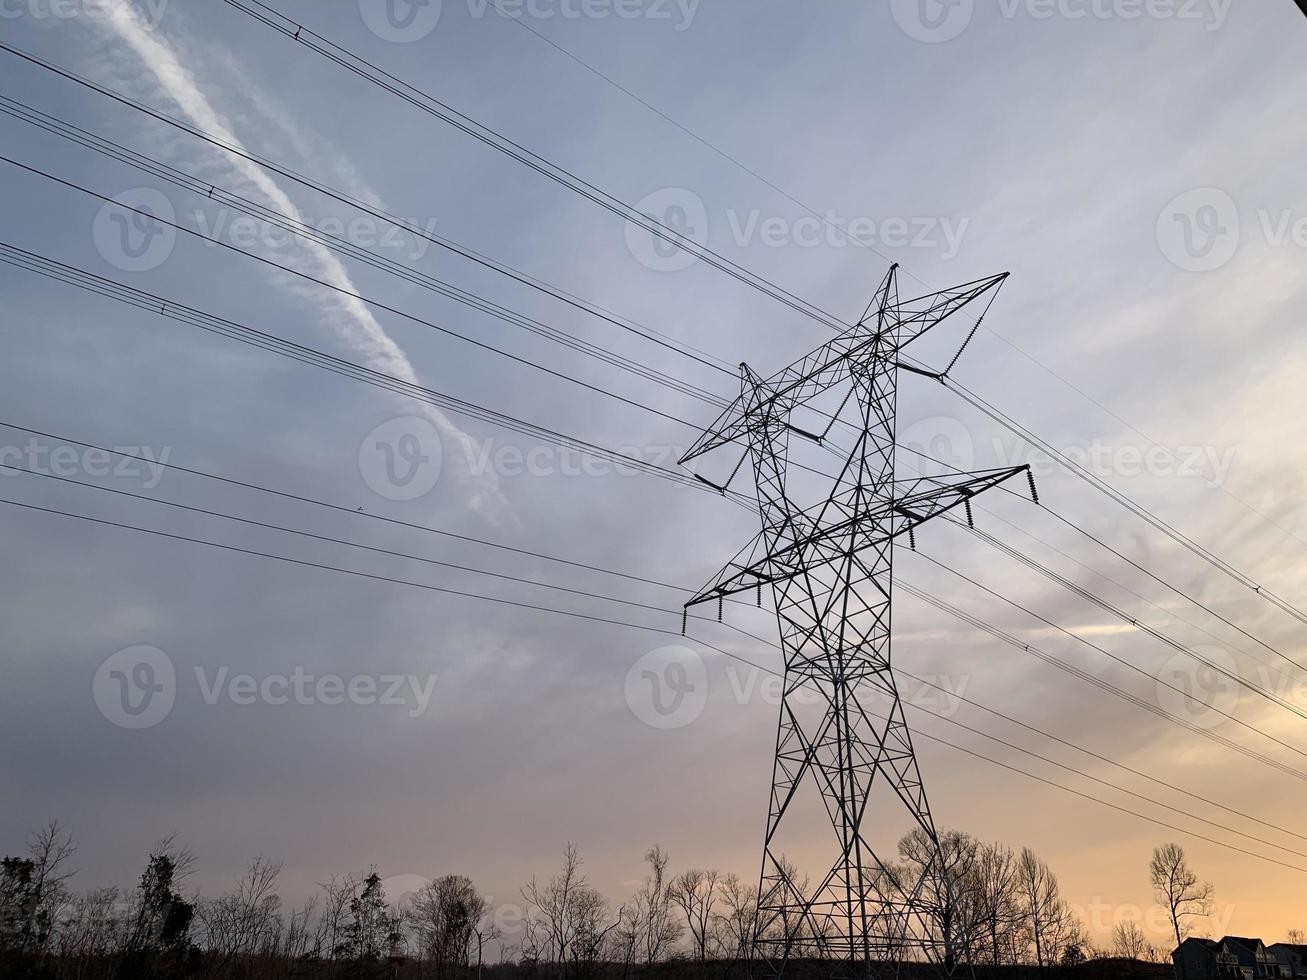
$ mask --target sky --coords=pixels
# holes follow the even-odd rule
[[[459,409],[454,398],[669,469],[719,409],[354,259],[241,217],[230,194],[615,353],[725,399],[737,394],[740,361],[767,376],[831,338],[830,329],[357,76],[225,3],[10,0],[2,42],[335,191],[325,195],[2,50],[3,243],[449,397],[433,405],[5,264],[0,464],[0,512],[5,538],[0,847],[16,852],[32,828],[56,816],[78,836],[78,887],[134,881],[152,843],[173,832],[197,853],[196,888],[220,892],[255,854],[283,859],[282,896],[296,902],[329,876],[374,867],[398,889],[422,877],[464,872],[505,907],[575,841],[594,884],[618,903],[641,877],[643,851],[660,842],[674,863],[757,875],[778,705],[773,670],[775,632],[771,612],[740,607],[679,637],[682,591],[702,584],[757,533],[757,515],[705,489],[596,459]],[[780,0],[499,0],[275,2],[275,10],[840,320],[854,322],[893,261],[905,296],[1012,272],[951,376],[1292,607],[1307,606],[1303,576],[1302,265],[1307,249],[1301,108],[1307,23],[1288,0],[1136,4],[1125,0],[791,5]],[[1001,491],[981,501],[977,527],[1107,602],[1096,606],[955,526],[933,525],[896,556],[896,576],[1077,670],[1078,677],[897,590],[894,664],[949,693],[900,678],[937,826],[1040,852],[1101,942],[1114,923],[1136,917],[1163,944],[1146,874],[1152,847],[1176,839],[1217,892],[1210,932],[1276,937],[1307,924],[1307,839],[1284,832],[1303,825],[1307,682],[1304,624],[1039,454],[941,385],[905,373],[899,385],[899,475],[912,476],[919,448],[964,469],[1032,464],[1046,510]],[[22,120],[19,103],[189,175],[197,194]],[[919,356],[947,364],[973,323],[943,324]],[[538,279],[611,313],[603,320],[523,282]],[[521,272],[515,281],[430,240],[434,237]],[[139,499],[140,495],[263,523],[261,527]],[[830,831],[813,821],[800,863]],[[407,223],[382,222],[340,197]]]

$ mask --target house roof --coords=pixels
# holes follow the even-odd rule
[[[1255,938],[1232,936],[1226,936],[1221,942],[1238,944],[1250,950],[1254,949],[1259,945],[1264,945],[1261,939]]]

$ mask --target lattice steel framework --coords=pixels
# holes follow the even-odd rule
[[[860,323],[766,381],[742,363],[741,395],[681,459],[682,464],[727,444],[743,445],[754,470],[762,532],[686,605],[715,602],[770,587],[775,602],[784,656],[784,681],[760,885],[760,906],[753,946],[755,975],[779,975],[795,959],[841,960],[852,975],[873,975],[915,961],[952,971],[950,943],[929,922],[922,891],[944,862],[890,660],[893,543],[934,517],[967,505],[970,498],[1028,469],[1024,467],[896,481],[894,467],[898,370],[942,377],[902,361],[903,349],[950,315],[986,296],[991,304],[1006,274],[907,301],[898,298],[896,266],[891,268]],[[856,440],[824,500],[804,510],[785,493],[791,435],[823,443],[853,395],[857,403]],[[799,879],[785,852],[787,815],[797,827],[797,811],[805,797],[815,812],[826,812],[834,835],[822,845],[816,886]],[[893,860],[893,843],[873,846],[873,819],[924,831],[936,856],[923,871],[906,876]],[[795,410],[841,385],[851,388],[822,435],[804,431],[791,421]],[[797,839],[806,857],[814,851],[811,837]]]

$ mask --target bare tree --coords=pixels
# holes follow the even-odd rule
[[[1188,864],[1183,848],[1174,842],[1154,849],[1150,864],[1150,880],[1156,892],[1157,900],[1167,908],[1173,928],[1176,946],[1180,946],[1193,929],[1193,919],[1209,916],[1215,889],[1210,882],[1202,882]]]
[[[1083,929],[1061,896],[1059,883],[1050,868],[1028,848],[1023,848],[1017,863],[1017,891],[1023,918],[1027,949],[1034,963],[1041,968],[1054,964],[1072,948],[1082,952],[1087,943]]]
[[[1286,941],[1291,944],[1300,945],[1307,945],[1307,930],[1297,929],[1289,929],[1286,935]]]
[[[1014,957],[1016,934],[1023,919],[1018,896],[1018,867],[1016,857],[1011,850],[1001,844],[982,844],[978,849],[973,869],[977,924],[988,951],[988,957],[992,965],[997,966]]]
[[[683,928],[673,915],[667,870],[671,858],[656,844],[644,855],[650,871],[641,890],[636,897],[636,907],[642,922],[643,952],[646,965],[659,961],[683,933]]]
[[[1133,922],[1123,922],[1116,925],[1112,934],[1112,951],[1115,956],[1128,959],[1139,960],[1145,960],[1150,952],[1148,940],[1138,925]]]
[[[670,857],[656,845],[644,854],[650,870],[640,889],[624,907],[620,917],[619,934],[627,968],[637,959],[647,966],[662,959],[683,933],[684,928],[674,915],[671,885],[667,872]]]
[[[736,873],[727,873],[720,881],[719,890],[721,912],[713,914],[715,942],[720,954],[736,962],[745,961],[750,957],[758,913],[758,891],[756,886],[746,884]]]
[[[123,949],[127,940],[128,924],[123,893],[116,885],[80,893],[72,897],[59,924],[53,949],[64,965],[66,975],[80,977],[90,970],[93,963],[106,961]]]
[[[343,954],[345,947],[345,933],[347,910],[360,882],[358,878],[351,875],[339,877],[333,875],[326,883],[318,883],[324,894],[324,907],[315,939],[315,945],[330,958],[336,958]]]
[[[283,865],[260,856],[253,859],[232,893],[198,903],[196,915],[204,945],[216,958],[214,972],[221,975],[231,969],[235,961],[262,953],[271,946],[274,952],[279,944],[283,924],[280,916],[281,900],[274,890]]]
[[[523,953],[530,959],[559,962],[563,977],[585,975],[603,956],[605,943],[616,923],[608,921],[608,905],[602,895],[590,885],[581,868],[582,861],[574,844],[568,843],[565,848],[563,869],[542,886],[533,878],[521,891],[528,906],[527,927],[523,942]]]
[[[691,936],[694,954],[700,963],[706,961],[712,937],[712,929],[719,882],[721,875],[716,869],[705,871],[693,869],[686,871],[672,881],[668,889],[670,899],[684,913]]]
[[[915,891],[915,902],[931,922],[934,938],[943,945],[945,970],[950,973],[958,961],[969,961],[976,940],[979,901],[976,894],[977,882],[975,875],[978,843],[966,833],[951,831],[934,837],[921,828],[915,828],[898,842],[898,851],[902,861],[895,873],[900,889]]]
[[[300,907],[291,912],[281,937],[280,947],[277,954],[282,959],[284,971],[288,972],[290,964],[298,960],[317,959],[322,956],[323,949],[317,938],[318,934],[313,927],[318,906],[318,896],[309,896]]]
[[[770,942],[783,942],[783,952],[777,954],[778,958],[788,959],[807,940],[815,939],[818,927],[811,913],[805,917],[786,897],[793,892],[804,896],[809,893],[810,881],[809,876],[800,877],[797,866],[784,853],[775,859],[775,877],[768,876],[765,892],[760,890],[754,938],[764,938]]]
[[[428,883],[415,895],[407,916],[417,935],[420,953],[435,965],[437,977],[448,978],[466,972],[470,962],[474,937],[478,935],[479,926],[488,909],[488,902],[476,889],[471,880],[461,875],[447,875]]]
[[[484,914],[474,926],[473,935],[476,946],[476,973],[478,980],[481,979],[485,945],[488,943],[497,941],[502,938],[503,933],[499,926],[494,923],[490,916]],[[500,951],[501,959],[503,954],[503,948],[501,943]]]
[[[32,835],[28,842],[27,852],[33,866],[32,877],[32,902],[28,918],[23,931],[22,952],[39,953],[45,951],[60,911],[70,898],[66,883],[76,873],[66,865],[78,848],[71,834],[61,826],[57,819],[52,819]]]

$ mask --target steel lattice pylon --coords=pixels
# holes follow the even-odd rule
[[[745,446],[755,477],[763,531],[686,605],[695,605],[770,587],[775,601],[784,656],[784,679],[753,949],[755,974],[778,975],[792,959],[846,961],[850,973],[870,975],[891,964],[926,961],[951,972],[953,960],[945,938],[934,934],[919,901],[931,867],[911,881],[871,839],[872,820],[892,815],[927,834],[941,868],[944,862],[890,661],[893,550],[895,539],[1028,468],[1024,467],[896,481],[894,470],[898,370],[942,377],[902,361],[902,350],[945,318],[987,294],[991,303],[1007,274],[900,303],[895,267],[891,268],[861,322],[766,381],[742,364],[741,395],[681,459],[682,464],[728,443]],[[799,508],[785,493],[791,435],[822,443],[852,400],[857,399],[856,442],[826,495],[815,507]],[[786,819],[804,800],[819,799],[833,830],[815,886],[799,879],[784,853]],[[791,421],[795,409],[842,385],[851,388],[822,435],[802,430]],[[889,706],[883,715],[870,710],[872,699]]]

